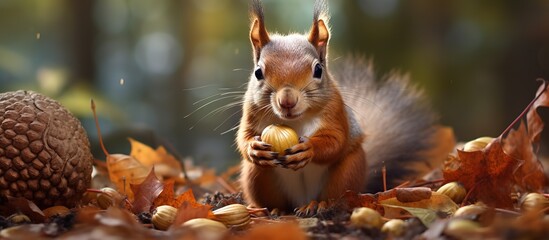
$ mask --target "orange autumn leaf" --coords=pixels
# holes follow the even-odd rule
[[[132,138],[128,138],[129,141],[131,146],[131,150],[130,155],[139,161],[144,165],[147,166],[151,166],[155,164],[160,162],[161,160],[160,158],[154,149],[149,146],[138,141]]]
[[[156,171],[159,176],[169,176],[174,177],[178,175],[182,172],[182,167],[179,161],[175,157],[168,153],[166,149],[162,146],[160,146],[155,149],[132,138],[127,138],[130,142],[131,148],[130,156],[136,159],[140,162],[145,166],[156,166]]]
[[[543,128],[543,122],[536,112],[538,107],[549,107],[549,103],[547,95],[547,82],[543,82],[538,91],[536,97],[511,125],[498,137],[481,150],[468,152],[458,150],[457,158],[450,157],[445,163],[443,174],[446,182],[457,181],[463,184],[470,193],[470,197],[496,207],[511,208],[513,203],[510,194],[516,189],[524,191],[536,191],[544,187],[546,183],[546,177],[536,154],[537,150],[534,146],[538,144],[540,134]],[[518,129],[511,128],[520,122]],[[526,121],[522,118],[526,116]]]
[[[211,206],[199,204],[193,199],[193,201],[184,201],[178,209],[176,217],[174,222],[171,226],[179,226],[189,220],[199,218],[206,218],[213,219],[214,216],[211,210]],[[191,194],[192,196],[192,191]]]
[[[176,197],[174,190],[174,179],[170,179],[165,181],[163,190],[158,197],[154,200],[153,205],[155,207],[162,205],[169,205],[179,209],[183,202],[189,202],[193,204],[197,204],[195,198],[191,189],[183,193]]]
[[[106,164],[109,175],[110,180],[117,188],[120,192],[124,192],[128,197],[129,201],[134,199],[134,195],[132,191],[130,191],[130,184],[139,184],[143,182],[147,176],[150,171],[151,167],[146,166],[144,165],[134,158],[130,156],[122,154],[107,154]]]
[[[298,224],[294,223],[286,222],[280,222],[282,223],[266,224],[262,224],[252,228],[250,230],[243,233],[239,235],[230,235],[227,239],[234,240],[254,240],[258,239],[267,240],[288,239],[297,240],[305,240],[309,238],[304,230],[300,228]]]

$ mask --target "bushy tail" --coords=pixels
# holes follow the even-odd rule
[[[422,93],[417,87],[411,85],[407,76],[392,74],[378,81],[371,64],[362,58],[355,57],[346,59],[335,64],[333,75],[338,82],[348,107],[352,109],[366,137],[363,147],[366,152],[369,168],[367,192],[376,192],[383,189],[381,170],[384,164],[387,170],[388,188],[393,187],[401,181],[408,179],[417,179],[430,170],[440,165],[448,153],[432,154],[433,149],[437,148],[438,115],[434,114]]]

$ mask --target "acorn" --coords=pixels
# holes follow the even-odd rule
[[[182,226],[191,228],[196,230],[200,230],[216,232],[221,232],[227,230],[227,228],[223,223],[213,220],[205,218],[197,218],[189,220],[182,224]]]
[[[463,151],[470,152],[483,150],[486,146],[494,140],[494,138],[490,137],[481,137],[476,139],[475,139],[464,144],[463,149]]]
[[[399,219],[392,219],[383,224],[381,231],[389,234],[389,235],[397,237],[402,235],[404,232],[406,225],[406,224],[403,220]]]
[[[152,222],[155,228],[161,230],[166,230],[172,225],[176,218],[178,209],[172,206],[166,205],[161,205],[156,208],[153,213],[152,218]]]
[[[540,211],[544,209],[549,207],[549,199],[546,198],[543,194],[537,193],[528,193],[521,199],[520,206],[523,211],[527,212],[536,211]]]
[[[278,124],[273,124],[266,127],[262,132],[261,136],[261,140],[271,145],[273,152],[277,152],[282,155],[285,155],[285,150],[299,143],[299,138],[296,132],[291,128],[287,126]]]
[[[447,235],[459,239],[468,239],[463,237],[470,237],[482,232],[482,229],[480,224],[474,221],[466,219],[455,218],[450,221],[446,226],[446,227],[443,232]]]
[[[455,217],[460,217],[474,219],[478,218],[478,217],[486,212],[487,212],[488,208],[483,204],[479,203],[475,204],[473,204],[464,206],[459,208],[453,215]]]
[[[365,228],[369,228],[373,227],[375,228],[379,228],[383,225],[383,221],[381,216],[376,210],[369,208],[365,207],[361,207],[359,208],[355,208],[352,213],[350,219],[351,224],[357,227]]]
[[[226,225],[227,227],[240,228],[247,226],[251,221],[250,214],[245,206],[241,204],[231,204],[218,209],[213,212],[216,220]]]
[[[461,203],[464,199],[467,193],[467,192],[464,186],[458,182],[449,182],[440,187],[440,188],[435,192],[443,194],[447,196],[453,200],[457,204]]]
[[[90,144],[86,133],[78,119],[56,101],[38,93],[20,90],[20,91],[0,93],[0,196],[23,197],[33,202],[41,208],[59,205],[74,207],[91,183],[91,176],[93,161],[93,157],[90,150]]]
[[[102,209],[107,209],[108,207],[117,205],[121,203],[123,199],[123,196],[116,190],[112,188],[108,187],[103,187],[105,188],[100,189],[100,193],[98,193],[96,197],[97,205]]]

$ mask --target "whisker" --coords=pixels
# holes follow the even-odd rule
[[[194,110],[190,113],[183,117],[186,118],[198,111],[216,102],[218,102],[225,99],[229,99],[232,98],[237,99],[241,97],[242,96],[235,96],[229,95],[231,96],[224,96],[213,100],[206,103]]]
[[[207,114],[202,117],[195,122],[189,129],[190,130],[194,129],[195,126],[203,120],[208,117],[216,114],[227,110],[233,107],[234,107],[238,106],[243,103],[241,101],[237,101],[237,102],[230,103],[226,105],[219,107],[211,111]]]
[[[237,124],[228,130],[224,131],[225,132],[220,133],[220,135],[224,135],[237,129],[238,129],[239,125],[238,122]]]
[[[213,87],[219,84],[206,84],[208,85],[201,86],[190,88],[186,88],[181,90],[184,91],[191,91],[201,89],[211,87]]]
[[[216,127],[212,130],[214,131],[218,131],[216,130],[220,128],[220,127],[234,116],[237,114],[242,112],[242,109],[241,109],[237,111],[236,111],[232,114],[229,116]]]

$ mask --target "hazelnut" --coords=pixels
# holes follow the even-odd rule
[[[261,140],[267,143],[272,145],[272,151],[277,152],[282,155],[285,155],[285,150],[299,143],[299,138],[296,132],[291,128],[287,126],[277,124],[273,124],[266,127],[262,132],[261,136]]]
[[[389,234],[396,237],[397,236],[401,236],[404,232],[406,225],[404,221],[400,219],[392,219],[383,224],[381,231]]]
[[[461,207],[457,210],[456,211],[453,216],[456,217],[460,217],[474,219],[478,218],[478,217],[486,212],[487,212],[488,208],[482,204],[471,204],[473,205],[468,205]]]
[[[176,218],[178,209],[174,207],[167,205],[161,205],[156,208],[153,213],[152,218],[152,222],[155,228],[161,230],[166,230],[172,225]]]
[[[495,139],[491,137],[481,137],[476,139],[475,139],[464,144],[463,148],[463,152],[464,151],[468,152],[479,151],[483,149],[490,143]]]
[[[241,204],[231,204],[218,209],[213,212],[216,220],[223,223],[228,227],[239,228],[247,226],[251,221],[250,214],[245,206]]]
[[[381,216],[376,210],[369,208],[365,207],[361,207],[353,210],[350,219],[351,224],[357,227],[365,228],[369,228],[373,227],[375,228],[379,228],[383,225],[383,221]]]
[[[70,207],[75,206],[78,201],[91,183],[91,177],[93,157],[90,151],[90,144],[86,133],[78,119],[56,101],[35,92],[22,90],[13,92],[0,93],[0,196],[24,197],[33,202],[41,208],[59,205]]]
[[[447,196],[453,200],[457,204],[461,203],[464,199],[467,193],[465,187],[461,184],[457,182],[450,182],[445,184],[436,191],[438,193],[443,194]]]
[[[189,220],[182,224],[182,226],[191,228],[191,229],[208,231],[215,232],[222,232],[226,230],[227,230],[227,228],[223,223],[213,220],[205,218],[197,218]]]
[[[480,224],[474,221],[465,219],[455,218],[450,221],[446,226],[446,227],[443,232],[446,235],[453,237],[457,239],[467,239],[467,237],[471,238],[470,237],[481,232],[482,230]]]
[[[537,193],[527,193],[521,200],[520,205],[522,210],[526,212],[536,211],[540,211],[544,209],[549,207],[549,199],[546,198],[543,194]]]

